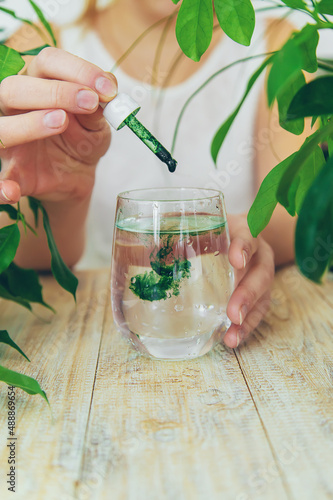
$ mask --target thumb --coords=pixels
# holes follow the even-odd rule
[[[12,204],[16,203],[20,200],[21,196],[21,190],[19,185],[17,182],[10,180],[2,180],[4,181],[0,181],[0,205],[3,204]]]

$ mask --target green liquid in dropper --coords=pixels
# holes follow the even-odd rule
[[[142,124],[135,116],[133,113],[125,119],[123,123],[125,123],[137,136],[158,158],[168,166],[169,172],[174,172],[177,165],[177,161],[173,159],[171,155],[162,145]]]

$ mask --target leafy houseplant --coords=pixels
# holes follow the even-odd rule
[[[304,131],[304,117],[312,117],[312,127],[316,122],[316,128],[306,139],[300,149],[278,164],[264,179],[248,215],[248,223],[253,236],[257,236],[267,225],[277,204],[283,205],[291,216],[298,215],[295,238],[296,262],[301,272],[312,281],[319,282],[332,261],[333,255],[333,160],[333,74],[333,60],[325,60],[318,58],[316,53],[320,31],[333,28],[333,0],[272,0],[270,8],[301,12],[308,21],[300,30],[295,31],[278,51],[268,55],[249,80],[243,98],[234,111],[216,132],[211,144],[211,154],[215,163],[220,149],[231,126],[250,90],[262,72],[266,69],[268,73],[266,94],[270,107],[277,100],[280,126],[297,136]],[[210,44],[213,30],[213,3],[219,24],[227,36],[241,44],[249,46],[255,25],[255,13],[251,0],[186,0],[182,0],[177,19],[176,32],[179,44],[184,53],[197,62]],[[309,83],[305,82],[304,71],[315,74],[315,78]],[[191,96],[180,113],[174,137],[175,141],[180,121]],[[327,148],[327,160],[321,147],[324,143]],[[318,69],[325,71],[327,75],[317,75]],[[171,0],[177,5],[181,0]],[[222,68],[217,74],[228,68]]]
[[[294,134],[301,134],[304,129],[304,118],[310,116],[315,127],[300,149],[277,165],[264,179],[248,215],[248,223],[253,235],[257,236],[268,223],[277,203],[282,204],[291,215],[299,215],[296,230],[296,261],[302,273],[313,281],[319,282],[333,259],[333,201],[331,195],[333,184],[333,110],[333,61],[318,58],[316,53],[320,30],[333,29],[333,0],[272,0],[272,6],[263,8],[281,9],[283,15],[292,11],[300,11],[308,21],[300,30],[294,32],[278,51],[267,55],[250,79],[241,102],[216,133],[211,143],[211,155],[215,162],[227,134],[237,114],[251,89],[264,70],[268,70],[267,97],[270,106],[277,100],[280,126]],[[181,50],[191,59],[198,61],[210,45],[213,31],[214,8],[219,25],[232,40],[243,45],[250,45],[255,23],[255,10],[250,0],[171,0],[181,8],[170,19],[177,13],[176,34]],[[32,303],[37,302],[46,307],[50,307],[44,302],[37,274],[33,271],[21,269],[13,263],[20,236],[18,224],[22,224],[28,230],[35,230],[26,223],[20,208],[9,205],[0,205],[0,211],[5,211],[14,223],[0,230],[0,297],[17,302],[30,310]],[[36,224],[41,213],[52,257],[52,271],[59,284],[75,296],[77,280],[63,263],[54,243],[47,215],[40,202],[30,199],[30,207],[34,211]],[[23,55],[37,55],[46,45],[21,53],[0,44],[0,81],[7,76],[17,74],[24,66]],[[45,396],[36,381],[0,366],[0,380],[22,388],[32,394],[38,393]],[[41,11],[32,0],[28,0],[40,20],[45,32],[29,20],[20,18],[11,10],[1,7],[0,10],[30,25],[42,35],[51,38],[48,43],[57,44],[51,28]],[[0,331],[0,342],[4,342],[19,350],[6,331]],[[180,113],[174,136],[174,145],[183,113],[195,95],[191,95]],[[304,75],[304,71],[314,74],[315,78],[307,85]],[[326,160],[320,145],[327,144],[328,156]],[[317,69],[326,70],[327,76],[317,76]],[[207,80],[206,85],[216,75],[229,68],[219,70]],[[234,61],[233,66],[243,61]],[[204,88],[205,83],[196,92]]]

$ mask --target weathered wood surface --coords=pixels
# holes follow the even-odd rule
[[[195,360],[178,362],[153,361],[139,356],[120,336],[113,325],[109,293],[109,272],[81,272],[77,307],[72,303],[69,296],[52,279],[44,278],[46,299],[59,311],[56,316],[40,311],[37,317],[7,302],[0,302],[1,328],[7,328],[32,361],[28,363],[10,348],[1,347],[0,364],[36,377],[49,397],[52,413],[42,398],[16,390],[17,444],[18,472],[16,494],[7,491],[7,387],[0,384],[0,498],[35,500],[157,500],[221,500],[312,500],[333,499],[333,282],[319,287],[305,281],[293,267],[279,272],[275,280],[271,310],[251,339],[235,351],[219,346],[206,356]]]

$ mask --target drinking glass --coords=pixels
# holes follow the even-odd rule
[[[174,360],[189,359],[203,355],[222,339],[230,324],[226,314],[226,307],[234,285],[233,270],[227,257],[230,241],[222,192],[209,189],[187,188],[160,188],[128,191],[118,194],[113,244],[111,283],[111,295],[114,320],[118,328],[139,352],[153,358]]]

